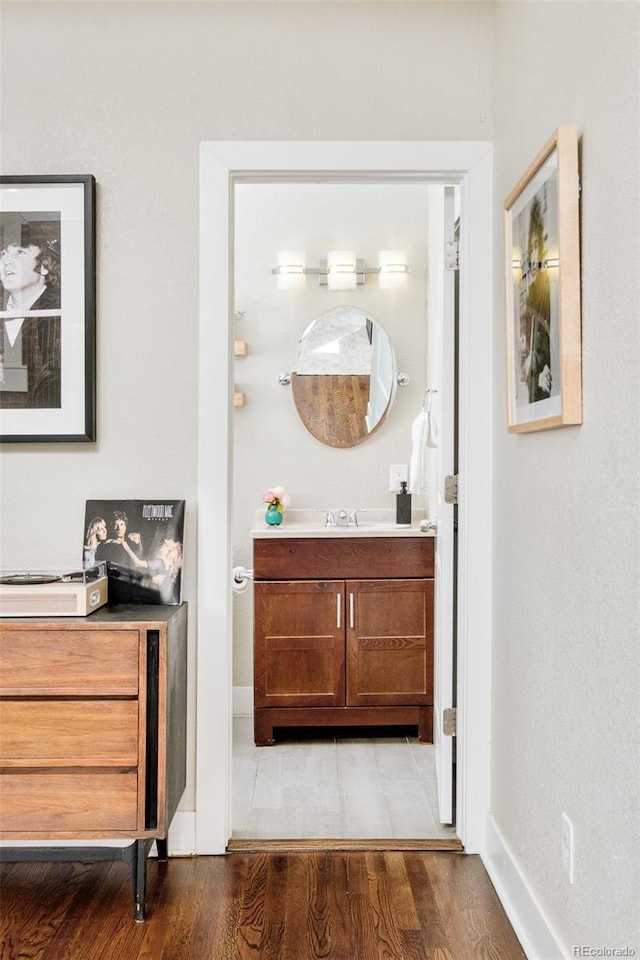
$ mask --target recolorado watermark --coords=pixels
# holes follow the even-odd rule
[[[636,957],[636,950],[632,947],[619,947],[597,946],[582,945],[573,947],[573,957],[578,958],[601,958],[632,957]]]

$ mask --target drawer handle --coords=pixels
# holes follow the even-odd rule
[[[337,628],[339,629],[341,626],[341,593],[336,594],[336,600],[337,608],[336,612],[337,616]]]
[[[350,591],[349,597],[350,619],[350,628],[353,629],[354,627],[354,594]]]

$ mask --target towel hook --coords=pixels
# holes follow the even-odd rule
[[[439,391],[435,388],[426,388],[425,393],[423,404],[423,411],[431,414],[433,395]]]

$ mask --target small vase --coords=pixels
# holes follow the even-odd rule
[[[282,523],[283,515],[276,506],[270,505],[267,509],[265,515],[265,520],[268,525],[276,526]]]

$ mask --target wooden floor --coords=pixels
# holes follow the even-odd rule
[[[329,730],[305,731],[304,735],[291,730],[280,732],[275,747],[255,747],[252,717],[233,717],[233,772],[232,841],[325,838],[335,840],[384,838],[447,841],[445,846],[456,846],[456,829],[440,825],[434,745],[418,743],[415,728],[387,731],[385,736],[375,727],[369,736],[345,734],[344,728],[339,737]]]
[[[235,853],[222,857],[173,858],[166,864],[150,861],[148,873],[147,921],[134,922],[128,869],[123,863],[71,864],[4,864],[0,866],[0,960],[208,960],[319,960],[526,960],[478,856],[442,852],[317,852],[306,853],[258,854]]]

